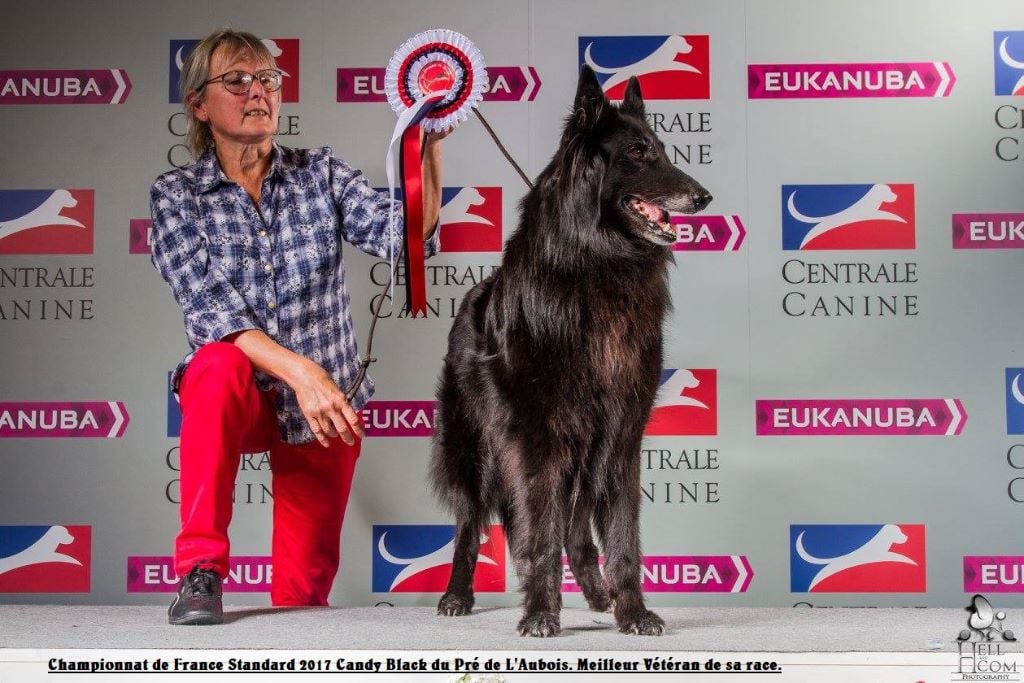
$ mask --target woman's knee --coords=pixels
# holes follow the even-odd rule
[[[213,388],[225,388],[237,393],[245,393],[255,381],[254,369],[250,360],[237,346],[226,342],[212,342],[200,348],[189,363],[181,385],[182,398],[199,388],[201,394],[209,396]]]
[[[244,374],[252,372],[252,365],[250,360],[236,345],[226,342],[219,341],[207,344],[199,348],[189,364],[189,370],[196,369],[202,371],[212,370],[226,374]]]

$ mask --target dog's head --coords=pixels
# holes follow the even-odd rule
[[[581,71],[572,114],[567,121],[562,140],[562,158],[555,171],[562,187],[590,183],[596,193],[601,213],[597,225],[617,230],[630,240],[640,240],[667,247],[676,241],[676,233],[670,222],[669,212],[694,213],[704,208],[712,199],[710,193],[692,178],[674,166],[667,157],[664,147],[647,122],[639,83],[635,77],[630,79],[621,106],[615,107],[608,100],[590,67],[584,66]]]

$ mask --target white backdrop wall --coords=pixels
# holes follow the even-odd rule
[[[176,47],[226,24],[275,40],[296,88],[281,107],[280,143],[303,148],[328,144],[379,186],[394,116],[375,88],[393,49],[414,33],[441,25],[467,34],[484,53],[495,87],[481,109],[532,176],[549,160],[570,104],[583,49],[611,73],[638,72],[649,94],[648,113],[674,160],[716,197],[703,219],[680,224],[680,242],[670,280],[675,309],[666,325],[666,385],[642,452],[643,538],[654,605],[959,606],[971,592],[998,593],[999,604],[1023,605],[1024,407],[1014,380],[1023,371],[1020,248],[1024,243],[1024,97],[1024,7],[1018,0],[829,2],[712,0],[433,2],[60,2],[6,3],[0,65],[0,454],[0,602],[165,603],[175,580],[165,571],[177,526],[175,410],[166,390],[168,373],[187,350],[179,312],[145,253],[149,184],[162,172],[185,161],[180,108],[169,96]],[[446,568],[420,559],[445,546],[445,529],[413,526],[450,524],[425,485],[432,396],[453,312],[465,291],[500,262],[500,241],[513,231],[524,186],[474,119],[445,142],[446,227],[467,244],[433,258],[427,280],[434,313],[424,321],[404,318],[401,298],[378,332],[375,404],[348,511],[332,604],[433,604]],[[230,535],[240,563],[233,602],[265,604],[272,499],[265,453],[243,459]],[[385,267],[349,247],[349,283],[362,342]],[[517,600],[515,578],[504,550],[489,549],[494,564],[478,604],[509,604]],[[658,46],[684,46],[665,58]]]

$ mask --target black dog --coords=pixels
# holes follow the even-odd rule
[[[507,243],[501,268],[466,294],[452,328],[438,392],[438,420],[430,476],[440,497],[456,514],[457,527],[452,575],[437,612],[449,616],[468,614],[474,603],[472,579],[479,551],[479,534],[493,511],[501,518],[525,597],[519,634],[546,637],[559,633],[563,547],[590,608],[603,612],[612,607],[620,632],[660,636],[665,622],[646,607],[640,587],[640,442],[658,386],[662,362],[662,320],[670,305],[666,271],[675,237],[668,211],[693,213],[712,200],[706,189],[671,164],[646,120],[638,81],[631,78],[621,107],[611,106],[590,68],[584,67],[558,152],[522,202],[520,227]],[[603,580],[591,531],[592,522],[606,557]]]

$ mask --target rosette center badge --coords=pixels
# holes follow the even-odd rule
[[[437,99],[422,121],[423,127],[429,132],[441,132],[453,128],[468,119],[470,110],[479,103],[488,86],[486,67],[481,53],[470,40],[460,33],[446,29],[432,29],[413,36],[395,51],[386,70],[384,84],[389,103],[393,110],[400,115],[428,100]]]

